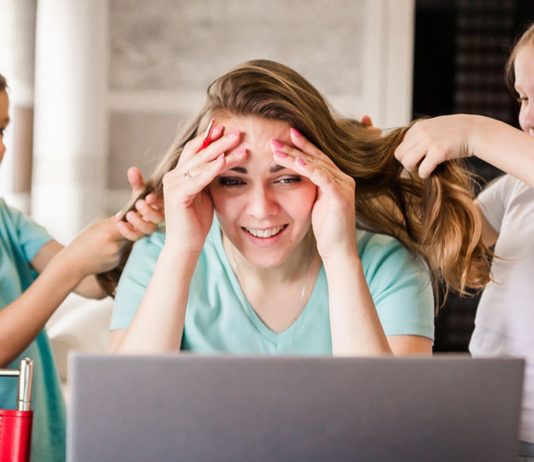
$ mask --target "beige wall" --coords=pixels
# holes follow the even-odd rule
[[[388,127],[407,123],[410,116],[414,0],[150,0],[40,0],[3,0],[24,24],[25,37],[34,37],[36,4],[38,29],[37,42],[36,94],[34,115],[32,204],[41,211],[35,216],[55,233],[68,228],[68,236],[96,214],[115,212],[128,197],[126,168],[138,164],[147,176],[173,139],[177,126],[201,107],[207,84],[240,62],[259,57],[281,61],[300,72],[325,95],[339,112],[356,118],[369,113],[379,126]],[[15,30],[8,34],[7,27],[14,19],[0,8],[0,25],[6,25],[0,32],[0,69],[12,77],[12,96],[20,118],[19,147],[23,153],[7,173],[10,179],[15,168],[18,180],[9,187],[18,191],[27,191],[29,162],[28,149],[32,142],[30,112],[33,101],[33,63],[25,58],[33,55],[31,45],[25,45],[24,54],[10,53],[17,75],[25,75],[26,87],[21,93],[14,77],[1,68],[4,51],[14,49]],[[47,203],[60,203],[60,216],[51,216]],[[68,179],[72,184],[73,194],[57,186]]]
[[[107,185],[111,190],[119,190],[129,188],[125,172],[130,166],[135,165],[148,174],[155,166],[172,142],[178,125],[185,117],[176,114],[161,112],[128,112],[112,111],[109,118],[110,130],[110,150]]]
[[[224,0],[151,0],[149,11],[144,0],[109,0],[109,86],[108,90],[110,147],[108,182],[112,207],[116,208],[127,198],[125,169],[130,165],[139,165],[146,174],[151,170],[156,158],[172,140],[177,123],[184,120],[201,107],[207,85],[214,79],[234,66],[249,59],[264,58],[277,60],[294,68],[307,78],[345,115],[355,117],[370,113],[381,127],[402,124],[409,120],[411,97],[411,50],[413,38],[413,0]]]

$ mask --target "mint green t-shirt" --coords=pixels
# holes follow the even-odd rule
[[[36,338],[8,367],[18,369],[21,358],[30,357],[34,363],[32,406],[34,412],[32,436],[31,460],[53,462],[65,461],[65,408],[57,372],[48,338],[45,332],[41,331]],[[17,299],[30,285],[37,275],[29,265],[45,243],[52,239],[44,229],[18,211],[7,206],[4,200],[0,198],[0,309]],[[0,409],[16,409],[18,385],[17,378],[0,377]]]
[[[264,324],[245,297],[224,251],[219,224],[215,221],[205,243],[191,281],[181,349],[203,353],[266,354],[295,354],[328,355],[332,354],[328,299],[328,289],[325,271],[321,268],[308,303],[296,321],[283,332],[277,333]],[[412,257],[398,241],[388,236],[357,230],[358,248],[365,274],[378,314],[386,335],[417,335],[434,339],[434,312],[433,293],[428,274],[423,265]],[[159,231],[140,240],[135,244],[118,286],[110,329],[124,329],[129,326],[139,306],[151,277],[166,235]]]

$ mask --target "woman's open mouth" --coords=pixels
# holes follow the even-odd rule
[[[258,229],[243,227],[242,228],[250,234],[255,237],[264,239],[266,238],[270,238],[277,235],[289,225],[285,225],[279,226],[271,228],[262,229]]]

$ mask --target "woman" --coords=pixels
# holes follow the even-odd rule
[[[113,318],[110,350],[125,352],[158,352],[182,349],[204,352],[267,353],[302,353],[348,355],[431,353],[434,309],[431,281],[442,279],[454,290],[483,286],[489,278],[488,251],[480,242],[481,223],[473,208],[467,173],[451,163],[427,181],[405,174],[392,154],[406,130],[396,130],[381,138],[356,122],[334,117],[322,96],[298,73],[276,62],[257,60],[243,64],[215,81],[209,88],[206,106],[176,143],[154,174],[148,189],[164,193],[166,228],[135,245],[119,284]],[[216,122],[211,144],[203,150],[201,133],[212,117]]]

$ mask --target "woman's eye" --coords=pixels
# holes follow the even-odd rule
[[[285,185],[287,185],[301,182],[301,177],[299,176],[291,176],[289,177],[284,177],[277,180],[276,182]]]
[[[245,183],[241,178],[233,177],[219,177],[218,181],[220,186],[231,187],[241,186],[245,184]]]

